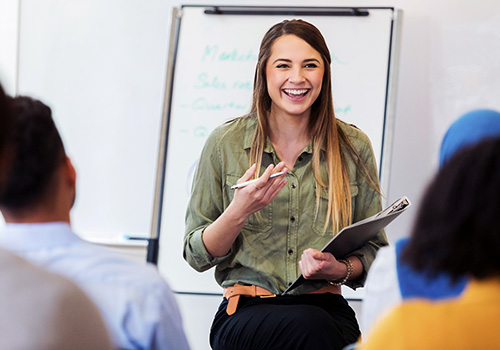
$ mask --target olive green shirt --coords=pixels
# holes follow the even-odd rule
[[[184,257],[193,268],[200,272],[216,266],[215,278],[222,287],[232,286],[236,283],[257,285],[276,293],[281,293],[301,274],[298,263],[304,250],[310,248],[321,250],[333,236],[333,230],[330,222],[325,233],[324,228],[328,203],[328,195],[326,189],[322,192],[317,215],[316,184],[312,169],[312,142],[308,144],[297,159],[293,170],[289,170],[286,176],[287,184],[269,205],[248,218],[241,232],[226,255],[214,258],[207,251],[202,240],[203,230],[218,218],[230,204],[234,194],[231,188],[249,167],[249,155],[256,123],[254,115],[231,120],[214,130],[206,142],[195,174],[191,196],[186,215],[186,229],[184,243]],[[357,160],[345,155],[352,199],[353,223],[368,217],[381,210],[381,196],[372,188],[358,169]],[[339,121],[342,128],[361,157],[373,179],[378,181],[376,165],[370,142],[366,134],[354,127]],[[361,260],[364,270],[359,279],[346,283],[354,289],[363,285],[367,271],[380,247],[388,243],[382,230],[374,239],[352,254]],[[267,140],[262,160],[261,174],[269,164],[278,164],[280,160],[271,142]],[[328,283],[324,280],[307,280],[312,289],[320,288]]]

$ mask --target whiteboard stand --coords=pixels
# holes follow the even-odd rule
[[[386,108],[386,116],[384,126],[384,136],[382,156],[380,164],[380,181],[381,189],[384,191],[382,199],[382,207],[385,208],[388,204],[389,193],[388,193],[390,178],[390,174],[392,155],[392,148],[394,136],[395,113],[397,86],[399,67],[401,33],[402,19],[403,14],[402,10],[395,9],[393,16],[393,24],[391,32],[391,46],[389,62],[388,77]]]
[[[166,150],[168,140],[169,124],[169,120],[173,79],[173,73],[176,47],[175,42],[177,36],[178,24],[177,20],[179,12],[177,8],[173,8],[171,24],[169,52],[167,58],[167,63],[163,109],[157,166],[155,191],[153,207],[152,221],[150,235],[148,242],[147,258],[147,262],[157,265],[158,261],[159,247],[159,240],[161,220],[165,174]]]

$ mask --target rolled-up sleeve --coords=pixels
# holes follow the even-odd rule
[[[210,255],[206,249],[203,242],[202,237],[204,229],[216,220],[223,213],[223,199],[222,188],[223,184],[222,169],[222,162],[218,145],[218,137],[219,129],[216,129],[209,137],[201,154],[200,159],[194,177],[190,200],[188,206],[185,219],[185,231],[183,255],[185,260],[196,270],[200,272],[204,271],[216,265],[227,258],[231,254],[231,250],[226,256],[214,258]]]

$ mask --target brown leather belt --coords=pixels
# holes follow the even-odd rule
[[[260,297],[263,298],[276,297],[276,294],[273,293],[264,288],[254,285],[247,286],[245,285],[236,284],[231,287],[224,288],[223,296],[229,301],[226,310],[228,315],[232,315],[236,312],[240,296]],[[329,285],[307,294],[322,294],[327,293],[340,294],[340,287]]]

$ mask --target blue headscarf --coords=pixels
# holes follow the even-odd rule
[[[452,124],[447,131],[441,143],[440,156],[440,167],[454,155],[459,150],[465,146],[472,145],[487,138],[500,137],[500,113],[493,110],[481,109],[472,111],[463,115]]]

